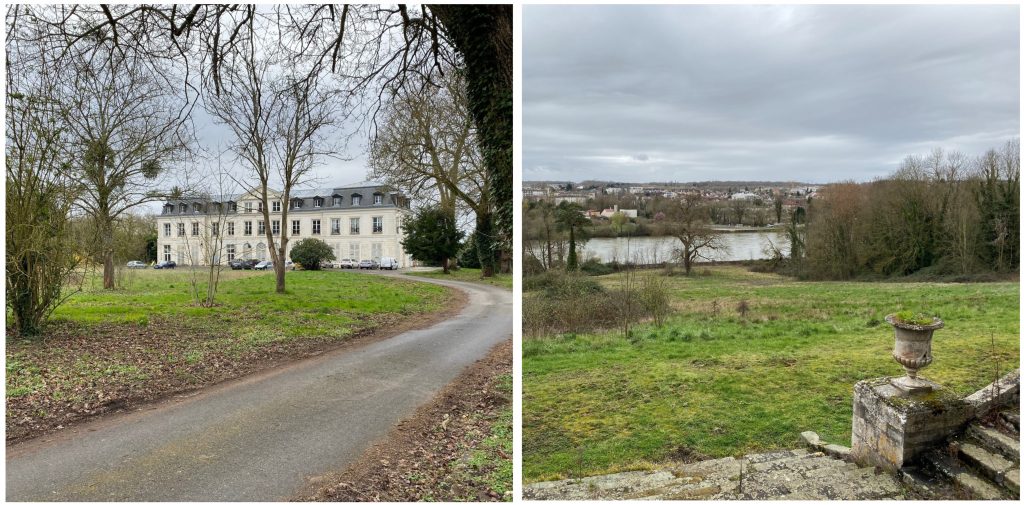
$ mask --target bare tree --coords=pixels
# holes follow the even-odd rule
[[[132,208],[161,197],[162,193],[153,189],[159,186],[169,167],[187,148],[182,132],[185,126],[184,108],[188,104],[174,97],[166,82],[139,65],[136,59],[98,50],[96,54],[86,53],[64,61],[72,63],[61,73],[64,77],[58,85],[59,91],[75,112],[67,116],[67,125],[76,151],[71,173],[82,190],[77,205],[93,220],[97,232],[98,258],[103,266],[103,288],[115,288],[114,233],[117,220]]]
[[[327,134],[339,119],[338,114],[345,106],[339,99],[338,93],[329,89],[317,73],[302,77],[294,74],[294,61],[282,66],[265,54],[269,50],[257,46],[256,39],[249,38],[249,52],[240,53],[229,62],[224,62],[222,70],[227,77],[219,95],[207,97],[207,108],[218,121],[228,126],[234,136],[230,148],[246,167],[249,177],[241,177],[235,180],[244,190],[261,200],[266,236],[275,270],[276,292],[285,293],[285,261],[289,237],[287,225],[282,227],[278,239],[270,225],[271,201],[282,202],[281,223],[287,223],[289,204],[294,190],[311,179],[313,170],[324,158],[337,153],[337,142]],[[281,188],[279,194],[275,194],[274,185]]]
[[[458,209],[468,209],[475,217],[479,253],[484,278],[494,274],[493,248],[485,231],[491,228],[492,214],[489,186],[489,176],[483,165],[477,146],[472,119],[468,111],[462,77],[458,72],[450,72],[441,80],[442,88],[438,89],[424,85],[403,92],[388,105],[382,126],[378,128],[370,148],[370,176],[425,201],[436,200],[439,208],[455,220]]]
[[[512,239],[512,93],[513,29],[511,5],[425,5],[421,6],[331,5],[280,6],[272,11],[251,4],[199,4],[185,8],[177,5],[99,5],[11,6],[7,13],[8,32],[20,38],[34,37],[20,28],[25,24],[42,25],[45,34],[38,37],[61,56],[76,48],[102,46],[145,57],[146,61],[171,60],[190,66],[190,60],[197,60],[210,78],[203,81],[207,89],[218,96],[231,79],[229,68],[233,57],[248,52],[247,39],[262,36],[275,37],[289,57],[310,60],[309,74],[344,74],[355,78],[354,92],[376,86],[378,105],[386,100],[385,90],[395,89],[411,76],[430,79],[443,73],[444,67],[461,61],[465,66],[469,109],[476,124],[481,153],[491,181],[490,198],[494,204],[496,248],[507,252]],[[258,21],[273,16],[276,30],[269,30]],[[190,74],[184,73],[185,88],[191,85]]]
[[[700,259],[711,260],[710,252],[725,250],[727,246],[723,242],[719,233],[710,227],[710,220],[707,207],[699,195],[689,194],[669,207],[666,220],[664,224],[667,234],[678,239],[681,244],[679,255],[685,271],[686,275],[690,274],[693,263]]]

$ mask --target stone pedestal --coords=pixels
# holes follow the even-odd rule
[[[931,383],[932,391],[926,394],[910,396],[892,385],[891,377],[857,382],[854,388],[853,412],[852,457],[862,463],[894,470],[901,468],[934,443],[941,441],[957,430],[971,418],[973,409],[964,401],[935,383]]]

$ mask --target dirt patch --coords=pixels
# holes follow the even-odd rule
[[[403,421],[382,441],[370,448],[354,463],[339,472],[311,478],[309,488],[294,499],[303,501],[511,501],[511,396],[512,344],[510,340],[496,346],[485,358],[474,363],[436,395],[434,399]],[[507,447],[495,440],[507,440]]]
[[[449,288],[444,310],[428,314],[383,314],[359,320],[356,326],[360,329],[342,338],[300,338],[238,347],[224,335],[180,321],[156,319],[143,326],[131,323],[82,325],[65,322],[55,323],[42,343],[7,342],[6,442],[8,446],[49,433],[63,430],[99,416],[138,408],[173,396],[191,392],[330,352],[359,347],[414,329],[425,328],[459,313],[466,305],[468,296],[460,290]]]

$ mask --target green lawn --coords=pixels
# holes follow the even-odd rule
[[[407,280],[342,272],[288,271],[286,294],[274,294],[274,272],[224,271],[215,305],[212,309],[194,305],[190,296],[190,273],[182,268],[175,271],[142,270],[125,273],[123,289],[102,291],[96,278],[91,276],[85,290],[76,294],[54,312],[52,322],[41,339],[23,340],[8,336],[6,354],[7,437],[28,435],[115,404],[156,397],[169,392],[198,387],[255,371],[275,360],[306,356],[351,337],[356,332],[393,324],[406,317],[444,309],[450,293],[445,287]]]
[[[511,290],[513,287],[513,276],[510,274],[496,274],[492,277],[488,278],[481,277],[481,269],[461,268],[457,270],[453,270],[448,274],[444,274],[440,268],[434,271],[416,272],[412,272],[405,274],[407,275],[441,279],[481,283],[505,288]]]
[[[852,411],[852,387],[858,380],[904,373],[891,357],[893,330],[882,320],[886,314],[905,308],[935,313],[945,320],[946,328],[935,333],[933,364],[922,374],[964,395],[992,381],[998,365],[1000,373],[1019,366],[1019,283],[1010,282],[981,284],[800,282],[771,274],[751,273],[739,267],[697,268],[692,278],[671,278],[674,314],[663,328],[641,325],[631,340],[616,332],[526,340],[523,345],[523,472],[526,481],[582,476],[643,467],[676,459],[734,456],[756,451],[798,447],[800,431],[815,430],[827,441],[849,446]],[[619,274],[600,278],[606,286],[619,282]],[[743,318],[736,309],[745,300],[750,309]]]

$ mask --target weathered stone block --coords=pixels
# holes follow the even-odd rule
[[[857,461],[894,470],[902,467],[931,445],[944,439],[960,428],[971,418],[973,411],[972,407],[953,394],[935,384],[933,392],[923,395],[909,397],[892,385],[889,378],[881,378],[857,383],[854,388],[854,408],[851,455]]]

